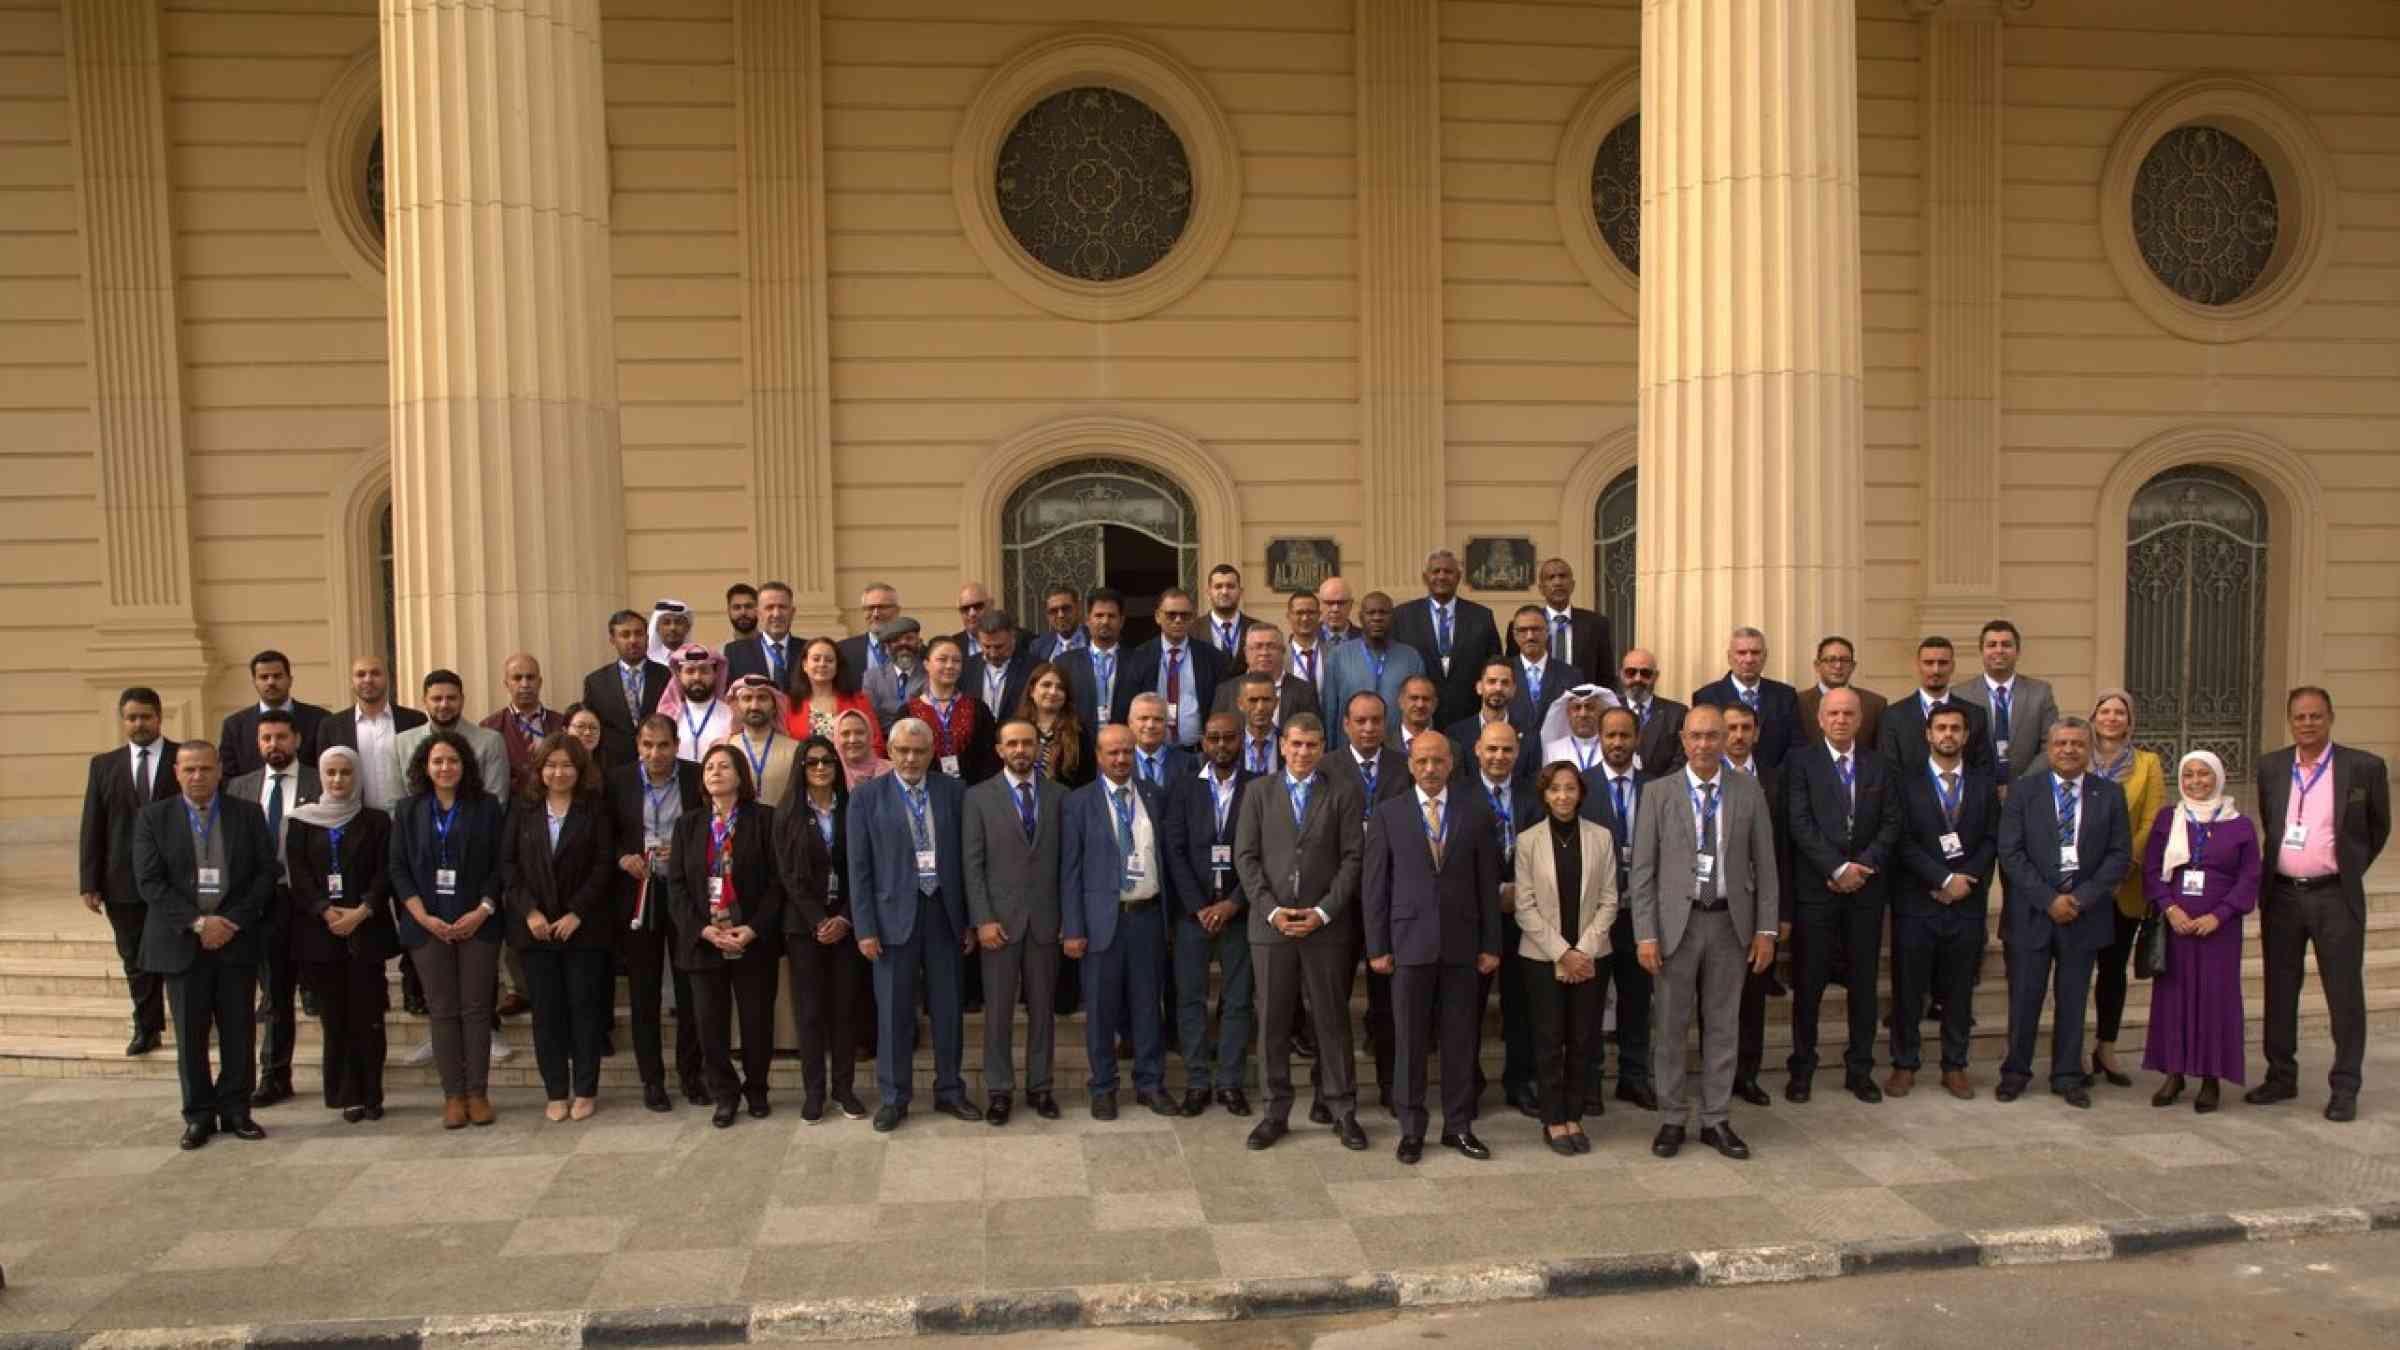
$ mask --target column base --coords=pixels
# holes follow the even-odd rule
[[[104,717],[107,739],[116,737],[116,703],[125,687],[140,685],[155,689],[161,697],[164,730],[169,739],[206,738],[213,741],[216,729],[206,723],[205,695],[212,663],[196,626],[186,618],[155,620],[104,620],[98,624],[80,670],[91,701]]]

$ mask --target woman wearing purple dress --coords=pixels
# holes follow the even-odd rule
[[[2185,755],[2178,767],[2179,802],[2159,814],[2150,831],[2141,874],[2149,902],[2170,926],[2167,972],[2155,978],[2143,1067],[2167,1074],[2152,1101],[2157,1108],[2173,1105],[2181,1096],[2187,1074],[2202,1078],[2194,1110],[2208,1114],[2219,1107],[2219,1079],[2244,1083],[2244,1018],[2242,998],[2243,919],[2257,904],[2262,859],[2256,829],[2224,793],[2225,771],[2215,754],[2198,750]]]

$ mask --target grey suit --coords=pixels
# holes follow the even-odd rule
[[[1645,784],[1637,813],[1631,879],[1634,936],[1638,942],[1658,942],[1662,970],[1657,981],[1652,1047],[1654,1083],[1664,1124],[1681,1125],[1686,1119],[1686,1035],[1696,1009],[1704,1022],[1699,1121],[1704,1129],[1725,1123],[1737,1063],[1740,1006],[1753,936],[1775,934],[1780,899],[1774,831],[1764,790],[1752,776],[1719,770],[1716,869],[1723,882],[1723,910],[1696,908],[1698,835],[1689,769]]]
[[[922,663],[917,664],[904,683],[900,678],[897,666],[887,662],[864,676],[860,685],[876,715],[879,726],[887,731],[896,723],[909,700],[922,693],[926,684]]]
[[[1234,865],[1249,903],[1249,939],[1253,952],[1260,1056],[1270,1118],[1287,1121],[1295,1095],[1290,1074],[1291,1035],[1301,1008],[1301,985],[1307,984],[1309,1010],[1317,1037],[1320,1096],[1338,1120],[1356,1112],[1349,1011],[1363,848],[1364,803],[1356,782],[1327,775],[1320,767],[1308,792],[1302,821],[1295,827],[1287,772],[1254,781],[1239,801]],[[1327,924],[1302,939],[1286,938],[1269,921],[1277,908],[1321,909]]]
[[[2005,796],[2006,785],[2045,765],[2044,748],[2049,730],[2059,716],[2049,682],[2019,673],[2012,679],[2008,726],[1993,725],[1990,732],[1995,762],[1995,774]],[[1984,673],[1978,672],[1950,686],[1955,696],[1991,712],[1994,707],[1991,688]]]
[[[1014,787],[1004,771],[966,791],[962,816],[963,869],[970,922],[978,927],[997,922],[1005,932],[1004,946],[979,952],[987,1010],[984,1023],[984,1081],[987,1092],[1010,1093],[1016,1087],[1011,1041],[1020,987],[1028,1007],[1026,1073],[1030,1092],[1053,1091],[1056,988],[1061,968],[1059,874],[1060,814],[1067,790],[1044,774],[1034,775],[1037,826],[1033,842],[1027,842]]]

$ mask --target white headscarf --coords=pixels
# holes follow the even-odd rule
[[[325,783],[325,772],[336,759],[347,762],[351,770],[350,791],[337,798],[326,784],[317,800],[294,808],[287,818],[329,830],[344,827],[361,812],[365,805],[361,759],[357,752],[343,746],[331,746],[321,752],[318,768],[321,784]]]
[[[1573,735],[1569,721],[1569,703],[1597,701],[1602,712],[1621,705],[1616,695],[1604,686],[1586,683],[1569,688],[1554,701],[1545,717],[1540,733],[1540,745],[1544,763],[1575,759],[1572,747]]]
[[[2220,758],[2207,750],[2193,750],[2178,762],[2176,780],[2181,803],[2174,813],[2162,858],[2161,880],[2173,881],[2178,870],[2194,860],[2188,827],[2194,818],[2206,824],[2216,822],[2235,812],[2235,806],[2224,794],[2226,775]],[[2195,762],[2203,764],[2214,774],[2213,790],[2207,798],[2195,798],[2181,791],[2182,770]]]
[[[656,602],[648,624],[648,658],[663,665],[672,665],[672,652],[663,643],[659,633],[659,622],[662,615],[672,614],[689,616],[689,607],[679,600],[661,599]]]

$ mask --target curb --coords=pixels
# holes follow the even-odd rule
[[[1611,1295],[1690,1286],[1722,1287],[1807,1281],[1901,1271],[2121,1259],[2222,1243],[2400,1231],[2400,1200],[2024,1229],[1609,1256],[1332,1277],[1213,1281],[580,1312],[0,1335],[0,1350],[148,1350],[153,1347],[222,1347],[226,1350],[470,1350],[479,1345],[580,1347],[820,1341],[1202,1323]]]

